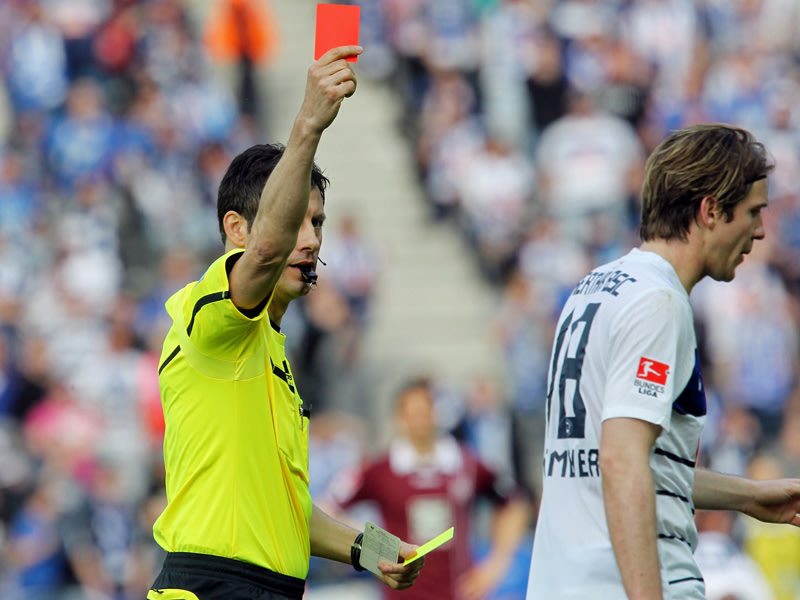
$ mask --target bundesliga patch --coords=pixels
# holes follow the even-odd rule
[[[640,360],[636,377],[654,383],[661,385],[665,385],[669,371],[669,365],[643,357]]]
[[[670,365],[641,356],[639,363],[634,383],[635,388],[639,394],[645,395],[657,398],[661,394],[665,392],[665,387],[670,370]]]

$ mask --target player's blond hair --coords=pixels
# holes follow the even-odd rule
[[[716,198],[729,221],[732,217],[735,206],[747,196],[753,183],[767,176],[774,166],[768,158],[764,146],[744,129],[720,123],[705,123],[688,127],[674,132],[659,144],[647,159],[642,194],[640,236],[643,241],[658,239],[675,239],[686,240],[690,226],[696,217],[702,198],[709,196]]]

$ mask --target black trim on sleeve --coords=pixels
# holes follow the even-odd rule
[[[672,461],[692,468],[696,468],[696,461],[684,458],[667,451],[657,447],[654,450],[654,454],[662,456]]]
[[[677,579],[668,581],[668,584],[671,585],[688,582],[693,581],[704,582],[704,579],[701,577],[684,577],[686,578]]]
[[[187,328],[187,335],[191,335],[196,315],[203,306],[218,301],[230,298],[230,292],[226,290],[226,291],[209,294],[200,298],[194,306],[189,324]]]
[[[658,533],[658,539],[675,540],[683,543],[687,545],[691,548],[692,546],[684,537],[672,534],[664,534]]]
[[[244,309],[237,307],[241,314],[248,318],[252,319],[258,317],[264,309],[267,303],[269,298],[265,298],[255,307],[251,309]]]
[[[691,500],[684,496],[670,491],[664,490],[658,489],[660,490],[656,490],[656,495],[670,497],[675,498],[687,504],[691,504]]]
[[[158,370],[159,376],[163,370],[177,355],[180,350],[180,345],[178,345],[168,357],[164,361],[161,365]]]

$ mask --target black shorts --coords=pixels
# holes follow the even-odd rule
[[[256,565],[218,556],[183,552],[167,553],[162,569],[147,596],[149,600],[301,600],[304,592],[305,580],[278,573]]]

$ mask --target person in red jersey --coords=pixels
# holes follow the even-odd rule
[[[343,511],[361,502],[371,502],[379,509],[384,527],[402,539],[421,545],[454,525],[454,539],[426,555],[426,564],[415,586],[402,594],[403,600],[476,600],[485,597],[500,584],[507,572],[519,543],[529,528],[530,509],[515,482],[494,472],[451,435],[440,435],[437,426],[431,384],[425,379],[416,379],[405,385],[396,397],[396,417],[401,433],[391,444],[386,454],[358,469],[343,473],[330,485],[329,498],[335,508]],[[470,524],[474,502],[480,497],[487,498],[493,504],[491,543],[488,556],[474,565],[470,555]],[[385,589],[384,598],[391,599],[397,597],[393,590]]]

